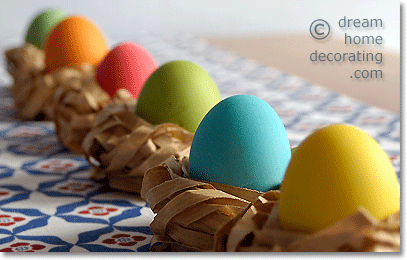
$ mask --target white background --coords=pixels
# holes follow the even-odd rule
[[[170,32],[183,31],[188,32],[201,36],[214,36],[257,35],[289,33],[309,34],[309,25],[316,19],[324,19],[330,23],[333,35],[335,36],[335,30],[339,30],[337,23],[345,14],[348,18],[361,19],[381,18],[384,22],[385,28],[366,31],[351,30],[350,33],[357,34],[382,35],[384,39],[383,47],[394,52],[399,52],[400,42],[400,20],[399,1],[391,0],[314,0],[310,1],[300,0],[207,0],[203,1],[181,0],[164,0],[160,1],[146,0],[139,1],[129,0],[69,0],[37,0],[18,0],[10,1],[0,0],[0,40],[17,39],[22,41],[31,20],[44,8],[52,7],[64,10],[70,14],[82,14],[94,20],[103,30],[108,37],[131,37],[132,33],[139,31]]]

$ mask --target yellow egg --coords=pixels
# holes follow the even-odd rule
[[[283,228],[311,233],[323,229],[356,212],[359,206],[363,207],[378,219],[383,219],[400,210],[400,191],[397,177],[389,158],[377,142],[365,132],[353,126],[341,124],[336,124],[325,127],[316,131],[307,138],[297,147],[287,168],[280,190],[279,219]]]

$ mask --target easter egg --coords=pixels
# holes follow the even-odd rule
[[[193,179],[225,184],[238,187],[261,191],[265,192],[276,188],[280,185],[291,156],[290,146],[286,131],[280,117],[268,103],[257,97],[249,95],[237,95],[225,99],[212,108],[203,119],[195,133],[191,147],[189,161],[189,176]]]
[[[136,108],[136,115],[153,124],[170,123],[176,124],[191,132],[195,132],[201,120],[210,109],[221,100],[219,91],[215,83],[208,73],[202,68],[193,62],[179,60],[169,62],[161,66],[150,75],[140,92]]]
[[[101,62],[97,68],[96,77],[99,83],[112,98],[118,89],[126,89],[135,97],[137,98],[145,82],[150,75],[158,66],[152,55],[143,47],[135,43],[129,42],[125,42],[112,49]]]
[[[98,26],[91,20],[83,16],[72,16],[64,20],[54,27],[47,37],[44,44],[45,59],[46,71],[49,72],[61,67],[71,67],[83,63],[90,63],[96,66],[101,61],[108,51],[108,47],[107,40]]]
[[[40,49],[42,49],[44,41],[49,31],[56,25],[61,21],[66,18],[66,13],[63,11],[55,9],[47,9],[36,16],[32,21],[27,31],[26,35],[25,42],[33,45]]]
[[[285,176],[280,189],[279,219],[283,228],[311,233],[327,227],[356,212],[359,206],[363,207],[378,219],[383,219],[400,210],[400,192],[397,178],[389,158],[377,142],[365,132],[353,126],[341,124],[336,124],[319,129],[309,136],[297,147],[287,168]]]

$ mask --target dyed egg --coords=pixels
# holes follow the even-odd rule
[[[136,43],[128,42],[119,45],[110,51],[102,61],[97,69],[96,78],[99,83],[109,95],[113,97],[117,90],[123,88],[129,91],[134,97],[138,97],[139,94],[145,82],[150,75],[158,66],[152,55],[144,48]]]
[[[208,112],[200,124],[194,136],[190,151],[189,164],[189,172],[190,178],[241,187],[265,192],[269,190],[278,188],[284,176],[285,171],[291,157],[289,141],[283,123],[275,111],[268,103],[257,97],[248,95],[236,95],[228,98],[220,102]]]
[[[282,227],[305,232],[315,232],[331,225],[356,212],[359,206],[362,206],[378,219],[383,219],[400,210],[400,192],[397,178],[392,165],[388,157],[375,140],[363,131],[353,126],[340,124],[325,127],[316,131],[308,137],[298,146],[293,154],[280,189],[279,217]]]
[[[147,121],[153,124],[170,123],[174,123],[191,132],[195,132],[201,120],[210,109],[221,100],[219,91],[215,83],[208,73],[202,68],[194,63],[187,61],[173,61],[163,65],[153,72],[147,80],[142,89],[139,96],[136,108],[136,114]]]
[[[66,13],[63,11],[55,9],[47,9],[35,17],[31,23],[27,31],[26,35],[25,42],[33,45],[40,49],[42,49],[44,41],[49,31],[56,25],[61,21],[66,18]]]
[[[83,63],[90,63],[96,66],[101,61],[108,51],[108,45],[105,37],[97,25],[91,19],[81,16],[73,16],[64,20],[54,27],[54,28],[48,35],[45,41],[44,46],[46,70],[48,72],[52,71],[58,68],[73,66]]]

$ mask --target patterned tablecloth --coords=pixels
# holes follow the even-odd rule
[[[16,113],[8,87],[12,82],[5,69],[5,64],[3,54],[0,60],[0,252],[22,251],[49,252],[126,251],[148,251],[152,233],[149,227],[154,215],[146,203],[136,194],[127,194],[109,189],[89,179],[89,165],[83,156],[71,154],[56,138],[54,125],[50,122],[21,121],[16,117]],[[400,116],[362,103],[312,84],[274,68],[270,68],[210,45],[202,39],[183,33],[164,35],[149,33],[139,33],[130,39],[110,39],[111,46],[123,40],[131,40],[142,45],[148,49],[160,65],[171,60],[187,60],[197,63],[208,71],[218,85],[223,98],[238,94],[250,94],[261,98],[269,103],[280,116],[286,128],[291,145],[296,146],[315,129],[324,125],[342,122],[354,125],[363,129],[377,140],[390,157],[397,173],[400,177]],[[2,45],[0,51],[10,46]]]

